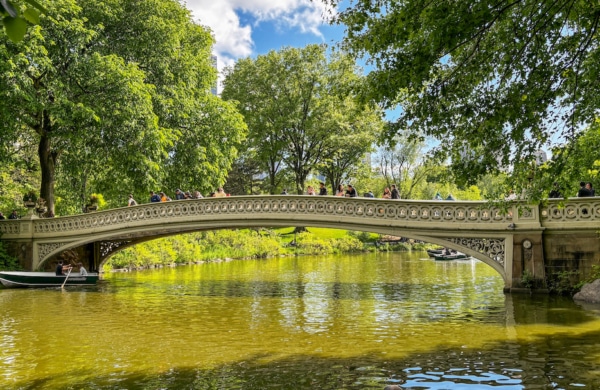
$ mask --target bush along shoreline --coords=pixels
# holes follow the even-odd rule
[[[162,238],[138,244],[120,251],[110,258],[103,266],[103,272],[113,272],[137,270],[191,264],[237,260],[259,259],[283,256],[308,255],[322,255],[369,252],[412,251],[412,250],[425,251],[432,244],[418,243],[397,237],[383,236],[372,233],[319,228],[308,228],[304,229],[288,228],[268,229],[255,229],[225,230],[192,233]]]

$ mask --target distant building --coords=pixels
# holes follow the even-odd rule
[[[218,68],[217,57],[216,55],[211,55],[211,62],[214,69],[218,72]],[[211,88],[211,93],[216,96],[217,96],[218,92],[217,87],[218,89],[218,80],[215,80],[213,85]]]
[[[536,163],[537,165],[541,165],[547,162],[548,158],[547,157],[547,153],[543,150],[539,149],[535,154],[536,159]]]

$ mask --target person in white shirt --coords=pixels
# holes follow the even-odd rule
[[[128,208],[129,206],[133,206],[137,205],[137,203],[134,199],[132,194],[129,194],[128,204]]]
[[[78,262],[79,272],[81,276],[85,276],[89,274],[88,273],[87,270],[86,270],[81,262],[79,264]]]

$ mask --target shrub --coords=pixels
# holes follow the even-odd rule
[[[11,271],[17,270],[21,270],[21,267],[17,259],[9,255],[2,241],[0,241],[0,270]]]
[[[297,249],[299,254],[328,254],[333,253],[333,247],[330,240],[324,240],[312,234],[308,233],[301,233],[297,235]]]
[[[548,288],[550,292],[560,295],[572,295],[578,290],[575,283],[572,282],[579,275],[579,271],[575,270],[567,271],[560,271],[548,276]]]
[[[364,250],[364,246],[362,240],[349,235],[340,239],[332,240],[333,250],[334,248],[334,253],[359,252]]]

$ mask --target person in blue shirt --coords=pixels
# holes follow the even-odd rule
[[[160,196],[153,191],[151,191],[150,194],[150,202],[160,202],[161,200]]]

